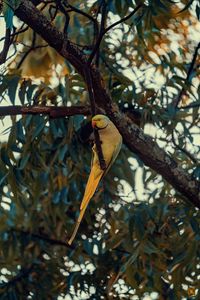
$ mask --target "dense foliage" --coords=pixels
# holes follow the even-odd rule
[[[74,243],[70,247],[67,243],[79,212],[79,206],[90,169],[91,143],[88,135],[91,116],[76,115],[67,117],[53,118],[41,113],[25,114],[19,116],[11,115],[9,128],[5,132],[7,136],[0,145],[0,299],[142,299],[149,294],[156,299],[200,299],[200,211],[182,194],[178,192],[158,174],[143,163],[141,159],[124,145],[117,160],[99,187],[89,206]],[[51,23],[64,33],[74,46],[89,58],[96,44],[94,63],[99,70],[113,102],[161,146],[197,181],[200,176],[200,168],[198,163],[199,145],[199,126],[200,59],[198,55],[200,31],[199,19],[200,7],[196,1],[151,0],[147,1],[115,0],[99,1],[32,1]],[[6,23],[5,36],[2,41],[4,55],[8,44],[5,62],[0,55],[2,65],[0,79],[1,106],[61,106],[90,105],[86,84],[83,78],[71,64],[52,48],[31,28],[14,16],[23,1],[3,1],[2,14]],[[99,32],[108,27],[99,46],[98,41]],[[3,124],[5,115],[0,109]],[[111,25],[121,19],[118,25]]]

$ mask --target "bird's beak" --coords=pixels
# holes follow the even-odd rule
[[[96,121],[92,121],[92,126],[94,129],[96,125]]]

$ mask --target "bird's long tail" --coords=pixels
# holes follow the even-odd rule
[[[85,212],[90,200],[94,194],[98,185],[99,182],[103,174],[103,172],[99,173],[98,176],[94,176],[94,172],[91,171],[86,187],[83,199],[81,203],[80,209],[80,213],[70,240],[68,242],[69,245],[71,245],[76,235],[81,222]]]

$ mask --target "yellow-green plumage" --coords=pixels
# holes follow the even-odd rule
[[[102,170],[99,163],[98,155],[96,150],[96,146],[94,144],[93,151],[93,156],[90,175],[89,176],[80,208],[80,213],[75,227],[72,235],[68,243],[71,244],[75,237],[78,230],[80,224],[90,200],[94,194],[101,178],[106,174],[115,160],[120,150],[122,143],[122,138],[118,130],[115,126],[109,119],[109,118],[104,115],[97,115],[92,118],[92,125],[98,129],[99,129],[99,133],[101,144],[103,154],[106,165],[106,170]]]

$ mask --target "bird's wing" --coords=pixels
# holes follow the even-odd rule
[[[122,139],[118,144],[117,143],[112,154],[112,156],[108,164],[107,165],[106,170],[104,172],[103,176],[105,176],[109,170],[116,159],[120,151],[122,143]]]

